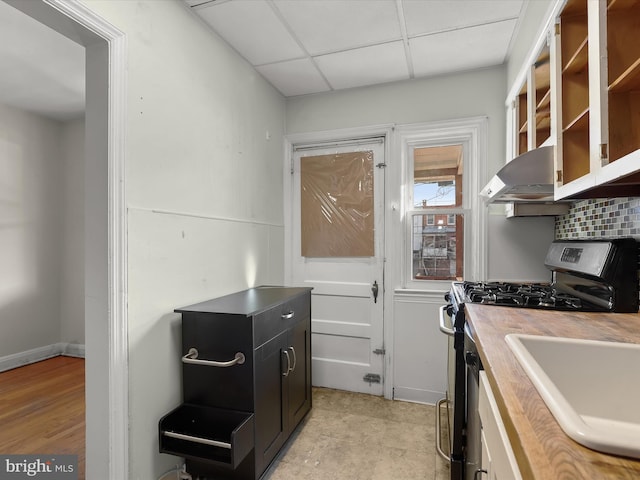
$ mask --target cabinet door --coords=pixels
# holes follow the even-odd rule
[[[592,156],[598,161],[599,172],[595,183],[601,184],[638,171],[638,165],[640,145],[640,57],[640,44],[637,39],[640,28],[640,6],[637,2],[625,0],[610,1],[606,2],[589,2],[589,25],[590,47],[595,50],[592,56],[598,62],[592,67],[593,101],[593,133],[591,141]]]
[[[291,357],[292,367],[286,378],[286,389],[287,393],[286,400],[286,411],[289,432],[295,428],[311,407],[311,370],[310,353],[311,349],[310,340],[311,336],[310,323],[310,318],[308,317],[292,327],[289,331],[289,341],[288,350]]]
[[[591,46],[589,43],[587,5],[586,0],[568,0],[559,17],[554,46],[555,54],[557,102],[556,109],[557,121],[556,198],[593,186],[595,180],[590,174],[592,169],[589,146],[590,142],[590,101],[589,63]],[[573,183],[573,188],[563,188]]]
[[[284,415],[283,409],[287,368],[287,362],[282,360],[289,345],[288,331],[284,331],[254,351],[255,372],[255,439],[256,473],[261,474],[275,456],[287,438],[287,419]]]

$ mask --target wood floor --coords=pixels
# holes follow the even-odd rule
[[[5,454],[61,454],[78,455],[78,478],[84,480],[85,476],[85,376],[84,359],[59,356],[54,358],[0,373],[0,453]]]

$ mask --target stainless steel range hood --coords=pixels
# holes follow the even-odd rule
[[[480,193],[488,203],[505,203],[516,202],[535,203],[554,202],[554,183],[553,172],[554,168],[553,153],[553,146],[545,146],[522,154],[506,164],[489,182]]]

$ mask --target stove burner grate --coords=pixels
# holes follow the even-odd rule
[[[550,284],[538,283],[479,282],[463,282],[463,288],[465,293],[466,301],[473,303],[522,307],[570,310],[581,310],[584,306],[580,298],[556,291]]]

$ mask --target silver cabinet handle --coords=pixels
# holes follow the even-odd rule
[[[442,436],[441,434],[442,426],[441,428],[440,410],[441,404],[447,401],[446,397],[437,402],[436,407],[436,451],[442,458],[448,462],[450,459],[448,455],[444,451],[442,448],[441,441]]]
[[[449,336],[453,336],[455,333],[453,328],[446,327],[445,318],[444,318],[447,305],[440,307],[439,312],[439,327],[440,331],[448,335]]]
[[[163,435],[169,437],[193,442],[227,449],[231,449],[231,444],[229,443],[188,435],[169,431],[162,431]]]
[[[293,366],[292,366],[290,371],[294,371],[296,367],[297,363],[297,359],[294,347],[292,346],[288,348],[291,350],[293,358]]]
[[[285,377],[287,377],[288,376],[291,370],[291,362],[289,354],[288,349],[282,351],[286,357],[287,361],[287,366],[286,371],[281,374]]]
[[[203,360],[197,359],[198,355],[198,350],[195,348],[190,348],[187,354],[182,357],[182,362],[188,364],[204,365],[208,366],[221,367],[229,367],[233,366],[237,364],[240,365],[245,362],[245,355],[241,352],[236,352],[234,359],[227,361],[223,361]]]
[[[289,311],[288,313],[280,315],[283,320],[287,320],[293,318],[294,316],[294,311]]]

